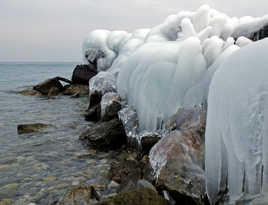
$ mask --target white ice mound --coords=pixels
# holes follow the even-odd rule
[[[249,45],[236,52],[227,59],[216,72],[210,85],[208,101],[208,112],[206,132],[206,188],[210,201],[214,204],[220,197],[219,193],[223,193],[228,189],[228,197],[230,203],[262,195],[268,195],[268,79],[268,60],[267,56],[268,50],[268,38]],[[240,204],[248,204],[244,202]]]
[[[117,88],[121,97],[127,100],[127,103],[137,111],[140,129],[140,131],[154,131],[161,128],[162,122],[176,112],[179,107],[198,105],[206,102],[209,84],[214,73],[226,58],[241,47],[246,46],[251,43],[250,39],[255,31],[268,24],[268,17],[256,18],[250,17],[232,18],[223,13],[215,10],[206,5],[204,5],[195,12],[186,11],[182,11],[177,14],[168,16],[164,22],[150,29],[140,29],[133,32],[98,30],[91,32],[83,45],[83,55],[86,62],[97,64],[98,70],[109,72],[115,76],[117,83]]]

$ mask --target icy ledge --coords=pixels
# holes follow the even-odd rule
[[[268,39],[266,39],[252,44],[238,51],[231,56],[223,63],[215,74],[210,86],[210,90],[208,100],[208,112],[206,132],[206,187],[209,198],[212,204],[215,204],[222,194],[227,192],[228,203],[233,203],[242,200],[242,204],[267,204],[268,202],[258,199],[258,203],[250,202],[256,197],[264,196],[268,194],[268,100],[267,96],[268,92],[268,67],[267,69],[268,61],[267,55],[268,51]]]

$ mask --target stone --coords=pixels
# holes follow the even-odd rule
[[[66,192],[63,196],[57,203],[57,205],[77,205],[86,204],[90,204],[91,199],[92,195],[92,188],[86,185],[82,186],[75,186]]]
[[[56,181],[57,178],[52,176],[53,177],[49,177],[43,178],[44,183],[45,182],[52,182]]]
[[[118,192],[120,188],[120,184],[112,180],[108,185],[107,188],[109,193],[117,193]]]
[[[27,96],[43,96],[41,95],[43,94],[38,91],[31,88],[32,89],[27,89],[17,92],[20,94]]]
[[[251,40],[256,41],[263,39],[267,37],[268,37],[268,25],[266,25],[257,31],[253,33],[252,34],[250,38]]]
[[[44,95],[48,95],[48,94],[52,88],[56,88],[60,91],[64,90],[63,89],[63,86],[58,79],[59,78],[53,78],[49,79],[33,87],[34,90],[38,91]]]
[[[72,76],[72,82],[73,84],[88,85],[91,78],[97,74],[97,69],[96,65],[92,64],[86,64],[82,65],[77,65],[74,70]]]
[[[56,87],[52,87],[49,91],[47,95],[49,97],[56,96],[62,91],[60,89]]]
[[[40,123],[34,123],[32,124],[21,124],[17,126],[17,130],[18,134],[22,134],[36,132],[40,132],[48,128],[54,127],[51,125]]]
[[[100,150],[104,150],[117,149],[121,148],[122,145],[126,143],[126,137],[125,132],[121,123],[118,119],[113,119],[113,120],[106,122],[100,122],[95,125],[95,126],[88,129],[84,132],[82,134],[79,138],[81,140],[91,147],[96,148]]]
[[[99,205],[146,205],[168,205],[168,201],[166,201],[163,197],[159,195],[154,191],[150,189],[142,189],[138,190],[135,190],[127,192],[122,193],[112,196],[106,198],[102,201],[96,204]]]
[[[148,155],[152,147],[161,139],[160,136],[155,133],[151,133],[151,135],[146,135],[142,136],[141,140],[141,144],[142,152],[143,154],[147,154]]]
[[[72,96],[77,95],[82,95],[80,96],[88,95],[89,93],[89,87],[88,85],[72,84],[70,85],[68,85],[64,86],[63,94],[66,95]]]
[[[14,201],[10,199],[0,199],[0,205],[10,205],[14,204]]]
[[[194,201],[198,204],[203,204],[203,198],[205,194],[205,183],[204,160],[204,136],[200,135],[198,132],[194,132],[190,130],[182,132],[177,130],[172,132],[168,135],[162,138],[152,149],[150,153],[150,163],[152,167],[157,178],[157,186],[162,187],[168,190],[173,198],[178,198],[182,199],[185,198],[189,199],[189,204],[195,203],[190,201]]]
[[[121,100],[120,95],[114,92],[108,92],[102,96],[101,103],[101,120],[104,121],[108,121],[114,118],[118,118],[118,113],[121,108]]]
[[[85,113],[85,120],[93,122],[98,122],[101,118],[101,105],[99,104],[97,104],[93,106],[88,109]]]

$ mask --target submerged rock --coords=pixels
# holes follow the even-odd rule
[[[57,77],[56,78],[52,78],[45,81],[33,87],[34,90],[38,91],[44,95],[48,95],[51,89],[58,89],[60,93],[63,89],[63,86],[60,82]]]
[[[91,78],[97,74],[97,69],[96,65],[90,64],[86,64],[88,65],[77,65],[74,70],[72,76],[72,83],[75,84],[88,85]]]
[[[35,132],[39,132],[45,130],[45,129],[53,127],[52,125],[40,123],[34,123],[32,124],[21,124],[17,126],[17,130],[18,134],[30,133]]]
[[[30,89],[26,89],[18,92],[20,94],[27,96],[43,96],[41,95],[43,94],[38,91],[31,88]]]
[[[145,189],[135,190],[131,191],[122,193],[112,196],[108,197],[102,201],[97,204],[99,205],[146,205],[168,205],[168,201],[166,201],[163,197],[159,195],[154,191],[152,189],[144,188]]]
[[[14,204],[14,201],[10,199],[0,199],[0,205],[10,205]]]
[[[62,198],[58,201],[56,205],[74,205],[89,204],[91,203],[91,199],[97,198],[97,200],[99,200],[99,196],[96,196],[96,192],[94,188],[95,187],[90,187],[86,185],[82,186],[76,186],[67,191]]]
[[[94,127],[88,128],[79,138],[83,141],[90,146],[103,150],[116,149],[120,148],[122,145],[126,143],[126,137],[125,132],[121,123],[118,119],[114,119],[106,122],[101,122],[97,123]]]

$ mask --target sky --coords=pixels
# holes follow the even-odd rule
[[[95,29],[125,30],[132,31],[138,28],[150,28],[162,22],[168,15],[177,13],[182,10],[195,10],[203,4],[207,4],[216,9],[226,13],[231,16],[243,16],[247,15],[256,16],[262,16],[268,13],[268,0],[205,0],[0,0],[0,61],[81,61],[81,47],[83,40],[89,32]]]

